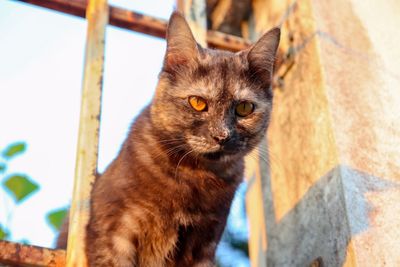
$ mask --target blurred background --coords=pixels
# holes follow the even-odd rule
[[[86,31],[86,20],[19,2],[0,0],[0,116],[1,120],[0,145],[0,239],[53,248],[58,230],[71,200],[73,183],[79,119],[80,98],[83,68]],[[164,54],[165,40],[109,26],[106,33],[105,66],[98,169],[101,173],[116,155],[132,120],[151,99],[156,85]],[[239,189],[233,203],[226,230],[217,252],[217,261],[220,266],[249,266],[247,241],[248,237],[248,230],[244,200],[247,185],[243,184]],[[150,1],[110,0],[109,4],[140,12],[167,20],[174,7],[174,0]]]

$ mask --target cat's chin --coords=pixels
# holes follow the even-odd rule
[[[216,162],[217,161],[222,162],[226,162],[234,160],[236,160],[238,155],[237,153],[233,153],[233,154],[223,150],[219,150],[219,151],[204,153],[203,152],[202,156],[205,160],[210,161]]]
[[[221,151],[215,151],[217,152],[213,152],[203,153],[202,155],[205,159],[210,160],[219,160],[226,155]]]

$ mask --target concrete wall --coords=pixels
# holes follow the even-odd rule
[[[342,0],[328,1],[310,0],[292,1],[254,1],[256,35],[276,24],[282,24],[282,52],[293,51],[295,63],[284,79],[284,86],[275,91],[274,108],[272,122],[268,135],[268,146],[270,167],[260,159],[259,164],[264,166],[265,171],[261,173],[263,212],[266,228],[266,245],[250,245],[265,254],[267,266],[308,266],[316,259],[322,260],[324,266],[400,266],[400,34],[400,1],[385,1]]]

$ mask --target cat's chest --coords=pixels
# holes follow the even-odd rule
[[[190,183],[181,186],[180,190],[176,193],[171,210],[171,214],[173,214],[173,220],[177,222],[180,225],[188,225],[200,223],[204,221],[209,221],[218,220],[222,215],[223,217],[229,208],[235,191],[237,186],[236,183],[228,183],[221,181],[216,181],[212,179],[207,180],[204,180],[197,183]]]

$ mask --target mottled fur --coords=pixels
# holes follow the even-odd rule
[[[243,157],[256,146],[264,135],[268,125],[272,104],[271,78],[274,58],[279,41],[279,29],[270,30],[254,47],[242,52],[235,53],[204,49],[197,45],[184,19],[177,13],[173,13],[169,24],[167,36],[167,52],[155,95],[150,105],[145,108],[135,121],[117,157],[102,175],[97,178],[92,191],[90,221],[87,227],[86,250],[90,266],[137,266],[150,267],[173,266],[214,266],[215,250],[224,228],[234,192],[242,179],[244,166]],[[244,100],[254,103],[255,109],[253,113],[243,118],[235,115],[235,105]],[[208,102],[207,111],[197,112],[189,105],[188,96],[202,96]]]

